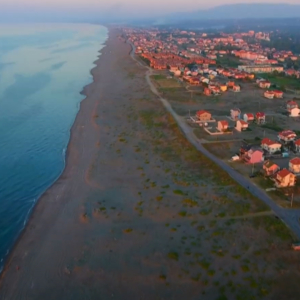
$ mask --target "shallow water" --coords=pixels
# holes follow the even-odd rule
[[[23,228],[34,205],[39,197],[57,178],[61,173],[64,167],[65,153],[70,134],[70,129],[75,119],[81,101],[84,97],[80,93],[83,87],[92,81],[90,71],[107,37],[107,28],[96,25],[81,24],[19,25],[0,25],[0,32],[0,254],[1,268],[5,257]]]

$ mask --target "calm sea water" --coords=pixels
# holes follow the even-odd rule
[[[92,81],[90,71],[101,49],[107,38],[107,29],[101,26],[80,24],[46,25],[0,25],[0,32],[0,271],[3,261],[26,223],[33,207],[41,194],[58,178],[64,167],[65,153],[69,138],[70,130],[79,108],[80,101],[84,98],[80,93],[83,87]]]

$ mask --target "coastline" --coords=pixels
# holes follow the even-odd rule
[[[94,81],[83,89],[87,97],[80,104],[80,109],[72,127],[67,153],[66,167],[62,175],[40,199],[21,237],[12,252],[0,279],[0,300],[29,299],[57,300],[108,299],[224,299],[224,292],[217,288],[215,282],[225,286],[230,280],[237,290],[225,290],[229,300],[244,295],[261,295],[262,285],[270,295],[269,299],[283,299],[276,295],[295,287],[289,278],[278,271],[276,262],[288,258],[294,261],[289,270],[296,273],[299,260],[298,254],[289,250],[289,231],[268,212],[262,212],[260,202],[254,201],[251,195],[244,193],[242,212],[240,190],[232,179],[192,146],[172,116],[164,107],[147,82],[150,75],[130,55],[131,45],[119,37],[120,31],[112,29],[95,67],[91,71]],[[246,282],[250,271],[255,278],[256,288]],[[276,247],[269,247],[270,235]],[[216,170],[223,180],[215,176]],[[284,280],[284,288],[279,288]]]
[[[45,209],[45,203],[42,203],[44,198],[51,190],[55,189],[60,191],[59,186],[64,179],[65,176],[68,176],[72,169],[71,165],[74,160],[74,155],[71,151],[72,140],[76,134],[77,128],[81,121],[79,115],[80,111],[89,97],[88,92],[89,88],[93,85],[94,81],[94,73],[97,68],[99,63],[101,59],[102,53],[105,49],[108,41],[110,37],[110,33],[111,29],[108,27],[106,27],[108,31],[106,40],[102,48],[98,52],[97,59],[93,63],[94,67],[90,70],[90,74],[93,78],[91,82],[83,87],[79,93],[85,97],[80,101],[78,111],[74,119],[73,125],[71,126],[69,138],[66,149],[63,150],[65,151],[64,158],[64,165],[61,172],[53,182],[36,200],[34,205],[31,210],[28,214],[27,221],[20,233],[16,239],[13,246],[8,253],[4,259],[4,263],[3,268],[0,274],[0,299],[2,299],[1,292],[1,281],[5,276],[6,272],[13,262],[11,261],[14,256],[14,252],[24,237],[25,234],[32,229],[33,224],[33,219],[37,218],[38,214]]]

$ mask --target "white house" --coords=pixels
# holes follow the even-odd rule
[[[300,109],[297,107],[293,107],[295,108],[290,109],[290,115],[288,116],[293,117],[299,117]]]
[[[264,138],[261,143],[261,147],[271,154],[281,151],[281,147],[282,147],[281,143],[273,141],[267,138]]]

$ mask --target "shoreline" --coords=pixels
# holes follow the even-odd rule
[[[9,267],[11,258],[12,258],[15,250],[27,231],[30,226],[30,223],[37,213],[37,211],[42,207],[38,207],[43,205],[42,201],[44,196],[53,188],[57,185],[59,185],[59,181],[65,176],[68,171],[67,168],[70,167],[71,162],[70,159],[70,145],[74,136],[76,129],[76,125],[78,121],[78,116],[84,104],[84,102],[88,100],[88,96],[87,91],[90,86],[94,84],[94,73],[97,68],[101,58],[103,50],[105,50],[108,41],[110,37],[110,28],[105,26],[108,30],[106,39],[101,48],[97,53],[97,58],[92,64],[94,65],[89,72],[92,77],[92,81],[88,84],[83,87],[79,94],[85,96],[79,103],[79,108],[74,119],[74,121],[70,129],[70,133],[67,145],[63,151],[65,151],[64,160],[64,164],[62,170],[55,180],[46,188],[44,192],[39,195],[32,208],[28,213],[26,224],[24,226],[21,230],[17,238],[16,238],[12,247],[8,252],[8,253],[3,259],[3,267],[0,273],[0,298],[1,296],[1,280],[5,277],[5,273]]]
[[[68,147],[68,161],[63,175],[41,198],[22,236],[11,255],[0,281],[0,300],[43,299],[90,300],[123,299],[224,299],[224,292],[216,288],[216,280],[225,287],[229,279],[238,290],[226,289],[226,297],[233,300],[239,295],[261,295],[261,285],[252,286],[247,280],[250,273],[254,275],[253,282],[260,282],[271,295],[275,295],[284,275],[278,272],[277,261],[290,261],[289,270],[298,274],[299,257],[289,249],[290,231],[270,214],[261,213],[265,207],[248,193],[243,195],[242,202],[240,189],[231,178],[203,155],[187,140],[177,123],[148,84],[149,74],[130,57],[131,46],[121,38],[119,29],[111,29],[109,37],[93,71],[93,82],[84,89],[87,97],[82,103],[72,129],[72,135]],[[283,291],[290,290],[286,276]],[[270,247],[270,236],[275,247]]]

